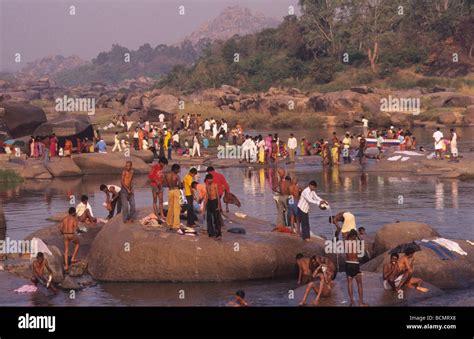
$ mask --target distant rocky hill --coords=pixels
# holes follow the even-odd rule
[[[22,79],[37,79],[46,76],[53,76],[58,73],[64,71],[70,70],[88,63],[76,55],[65,57],[61,55],[56,55],[54,56],[49,56],[30,62],[23,68],[17,73],[17,78]]]
[[[240,35],[245,35],[255,33],[264,29],[277,27],[282,22],[280,20],[266,16],[260,13],[253,13],[247,8],[235,5],[225,8],[217,17],[210,21],[205,23],[197,30],[188,36],[185,40],[190,40],[195,47],[200,41],[208,40],[210,41],[221,40],[225,40],[237,34]]]

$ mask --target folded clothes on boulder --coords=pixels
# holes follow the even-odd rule
[[[466,252],[460,247],[458,243],[449,239],[443,238],[437,238],[432,240],[433,242],[437,243],[451,251],[455,252],[461,255],[467,255],[467,252]]]
[[[236,234],[246,234],[246,233],[245,229],[238,227],[234,227],[236,228],[231,228],[226,231],[228,232]]]
[[[278,232],[291,234],[291,229],[289,227],[283,226],[279,226],[275,227],[272,231],[274,232]]]
[[[419,241],[416,243],[431,250],[442,260],[448,260],[449,258],[436,244],[431,242],[425,241]]]
[[[14,290],[15,293],[32,293],[36,292],[38,288],[36,286],[32,285],[24,285],[19,288]]]
[[[146,216],[139,221],[142,226],[159,226],[160,224],[160,222],[158,218],[154,213],[150,213],[150,214]]]

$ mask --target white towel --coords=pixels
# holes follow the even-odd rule
[[[389,161],[397,161],[401,159],[403,157],[401,156],[394,156],[387,159]]]
[[[467,255],[468,253],[463,250],[459,245],[459,244],[451,240],[444,238],[437,238],[433,240],[433,241],[446,248],[461,255]]]
[[[19,288],[14,290],[15,293],[33,293],[37,291],[37,287],[33,285],[24,285]]]
[[[401,161],[403,162],[411,158],[409,157],[402,157]]]

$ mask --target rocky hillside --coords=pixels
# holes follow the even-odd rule
[[[61,55],[56,55],[54,56],[48,56],[34,61],[29,63],[17,73],[18,78],[27,80],[30,79],[37,79],[46,76],[53,76],[58,73],[64,71],[70,70],[88,63],[76,55],[65,57]]]
[[[266,28],[272,28],[277,27],[280,21],[274,18],[270,18],[260,13],[253,13],[247,8],[236,6],[229,6],[222,11],[217,17],[210,21],[205,23],[197,30],[188,36],[185,40],[190,40],[195,47],[199,42],[205,40],[211,41],[220,40],[226,40],[235,35],[239,35],[241,36],[258,32]]]

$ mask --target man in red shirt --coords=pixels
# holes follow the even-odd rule
[[[153,165],[148,175],[152,189],[153,202],[154,214],[164,220],[165,219],[163,205],[163,171],[164,167],[168,164],[168,160],[163,157],[159,159],[158,164]],[[157,204],[157,200],[159,200],[159,214],[158,211]]]
[[[212,174],[213,180],[213,182],[217,185],[219,198],[220,199],[223,197],[226,192],[230,192],[230,187],[225,177],[221,174],[215,171],[215,170],[212,166],[208,166],[210,167],[207,167],[206,171],[208,174]],[[226,212],[229,212],[227,203],[226,206]]]

